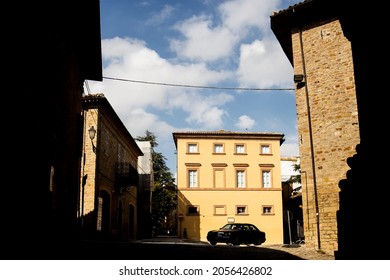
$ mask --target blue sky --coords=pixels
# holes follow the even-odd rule
[[[100,0],[103,71],[103,82],[87,81],[86,93],[103,93],[133,137],[144,136],[147,129],[155,134],[159,145],[156,150],[164,155],[168,167],[175,175],[175,148],[172,133],[176,131],[220,130],[264,132],[276,132],[285,134],[285,141],[281,147],[282,156],[299,156],[295,96],[293,78],[293,69],[270,28],[270,17],[274,11],[279,11],[299,2],[295,0],[174,0],[167,1],[158,0]]]

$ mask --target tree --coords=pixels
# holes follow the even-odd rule
[[[150,131],[146,130],[144,137],[139,136],[134,139],[138,141],[148,141],[151,143],[152,151],[153,172],[154,180],[154,190],[152,193],[152,226],[155,233],[165,232],[168,230],[173,233],[176,231],[176,227],[175,222],[172,218],[172,214],[177,205],[177,190],[174,177],[166,165],[166,158],[162,154],[155,151],[155,149],[158,145],[156,136]]]
[[[299,174],[290,176],[290,179],[287,181],[290,183],[301,183],[300,166],[300,164],[295,164],[293,165],[293,169],[295,172],[299,172]]]

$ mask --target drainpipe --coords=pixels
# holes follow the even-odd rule
[[[300,43],[301,56],[302,62],[303,74],[305,78],[305,84],[304,82],[306,100],[308,117],[309,131],[310,142],[311,156],[312,165],[313,179],[314,190],[315,208],[316,216],[317,238],[318,248],[320,251],[321,247],[320,228],[319,223],[319,211],[318,202],[317,189],[316,174],[314,154],[313,136],[312,132],[311,117],[311,113],[309,99],[306,70],[304,53],[303,48],[302,30],[298,26]]]
[[[301,171],[301,175],[303,172],[305,175],[305,182],[306,198],[306,208],[307,222],[307,226],[308,230],[310,229],[309,216],[309,209],[308,194],[307,177],[307,172],[305,171]]]

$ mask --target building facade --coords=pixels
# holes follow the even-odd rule
[[[339,208],[339,182],[346,178],[349,167],[346,163],[347,159],[355,154],[355,148],[360,141],[358,111],[355,84],[354,66],[350,41],[345,37],[339,20],[336,13],[336,9],[322,1],[305,1],[271,15],[271,27],[294,68],[294,81],[296,85],[296,99],[299,141],[300,145],[300,161],[302,184],[302,192],[304,227],[305,240],[307,245],[332,254],[338,250],[338,235],[337,212]]]
[[[282,183],[284,183],[289,182],[292,176],[300,176],[300,158],[297,156],[291,156],[289,157],[282,157],[281,160],[281,169]],[[291,186],[291,192],[298,193],[296,192],[301,192],[301,183],[299,182],[292,182],[290,188]],[[298,170],[296,170],[296,167],[298,167]]]
[[[3,111],[5,130],[13,137],[4,137],[5,145],[10,152],[3,155],[4,161],[9,164],[2,170],[10,178],[14,178],[12,186],[4,190],[2,197],[11,203],[4,209],[2,222],[4,229],[3,234],[4,240],[13,244],[0,250],[6,259],[24,259],[35,258],[38,250],[41,258],[50,259],[63,256],[65,251],[78,240],[79,235],[77,219],[77,200],[80,181],[81,137],[82,128],[80,118],[84,80],[102,81],[100,21],[100,4],[98,0],[85,1],[67,0],[59,0],[54,2],[38,3],[26,2],[10,3],[8,10],[13,14],[19,14],[18,24],[8,29],[7,36],[11,43],[5,46],[12,59],[5,60],[6,68],[11,70],[5,75],[10,84],[18,84],[17,93],[4,96],[4,105],[17,104],[18,113],[12,118],[8,111]],[[22,170],[14,166],[20,166],[21,159],[28,159],[28,167]],[[27,42],[35,42],[21,53],[19,47]],[[23,149],[20,144],[16,139],[20,140],[30,138]],[[24,120],[29,124],[19,125],[19,120]],[[23,71],[19,68],[24,64]]]
[[[283,218],[280,155],[280,147],[284,140],[284,134],[274,133],[236,132],[220,130],[218,131],[210,131],[174,132],[173,136],[177,151],[178,227],[178,233],[179,237],[208,242],[206,238],[208,230],[220,228],[225,224],[231,222],[244,222],[253,223],[266,233],[267,240],[264,244],[283,244]]]
[[[302,186],[300,182],[291,180],[293,176],[300,177],[300,161],[299,157],[295,156],[289,157],[281,157],[281,174],[283,194],[284,223],[284,244],[303,243],[305,238],[304,234],[303,225],[302,202]]]
[[[152,225],[151,221],[152,211],[152,194],[154,189],[153,162],[152,157],[153,149],[149,141],[135,141],[140,148],[144,156],[139,156],[138,159],[139,186],[138,191],[138,220],[140,221],[138,229],[138,239],[148,238],[152,237]]]
[[[138,158],[144,155],[103,94],[93,94],[84,96],[82,100],[84,123],[83,161],[81,175],[79,218],[81,220],[83,239],[111,239],[130,240],[137,239],[138,231],[138,223],[137,214],[138,203],[137,199],[139,183],[138,164]]]

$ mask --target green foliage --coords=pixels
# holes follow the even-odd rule
[[[152,227],[158,232],[167,227],[167,220],[171,215],[172,211],[176,209],[177,201],[177,190],[174,177],[166,165],[166,158],[162,154],[155,151],[154,148],[158,146],[156,137],[151,131],[146,131],[145,136],[134,138],[138,141],[150,141],[152,148],[153,176],[154,176],[154,190],[152,194]],[[170,231],[176,231],[173,227]]]
[[[295,175],[292,175],[288,181],[290,183],[301,183],[301,175],[299,174]],[[297,172],[297,170],[300,174],[300,164],[294,164],[294,166],[293,170]]]

